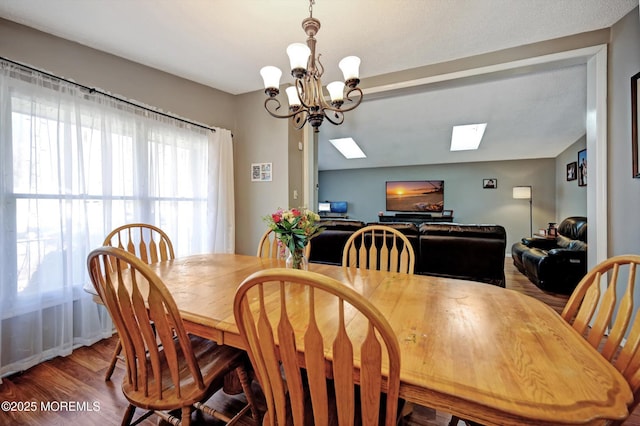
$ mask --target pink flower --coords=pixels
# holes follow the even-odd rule
[[[301,247],[306,246],[311,238],[319,233],[323,230],[316,222],[321,218],[315,213],[305,208],[294,208],[287,210],[279,208],[277,211],[263,218],[271,229],[278,234],[279,241],[286,246],[292,252]]]

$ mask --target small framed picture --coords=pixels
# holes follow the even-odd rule
[[[587,151],[588,150],[584,149],[580,151],[579,150],[578,155],[577,168],[578,186],[587,186]]]
[[[568,181],[572,181],[577,179],[577,162],[571,162],[566,165],[566,180]]]
[[[452,218],[453,216],[453,210],[443,210],[442,213],[442,217],[445,218]]]
[[[486,189],[493,189],[497,188],[497,179],[493,178],[488,178],[490,179],[483,179],[483,188]]]
[[[251,180],[255,182],[260,181],[264,182],[267,181],[272,181],[272,163],[251,163]]]

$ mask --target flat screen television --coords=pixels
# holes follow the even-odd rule
[[[444,207],[444,180],[421,180],[419,181],[386,181],[386,210],[390,211],[407,212],[423,212],[427,213],[438,212],[442,212]]]
[[[320,213],[325,212],[329,212],[331,211],[330,204],[329,202],[319,202],[318,211]]]
[[[345,201],[333,201],[335,202],[330,202],[330,211],[333,213],[346,213],[347,211],[348,203]]]
[[[318,212],[323,214],[330,213],[337,213],[342,214],[347,212],[348,202],[344,201],[325,201],[323,202],[319,202],[318,208]]]

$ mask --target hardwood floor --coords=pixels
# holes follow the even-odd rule
[[[4,378],[0,388],[0,402],[8,401],[21,411],[0,411],[0,425],[91,425],[102,426],[119,425],[127,403],[119,388],[124,372],[123,364],[119,362],[110,382],[104,382],[103,377],[117,340],[113,337],[102,341],[90,347],[83,347],[76,350],[69,357],[58,357],[34,367],[22,373]],[[569,296],[558,295],[542,292],[515,269],[510,258],[505,259],[505,269],[507,288],[522,292],[539,299],[548,304],[560,313]],[[417,405],[405,423],[410,426],[441,426],[448,425],[450,415]],[[232,397],[219,392],[208,403],[223,412],[232,413],[240,405],[242,397]],[[625,424],[640,426],[640,408],[632,414]],[[221,423],[207,416],[200,418],[198,424],[216,425]],[[156,425],[156,418],[152,417],[139,424],[146,426]],[[17,405],[25,401],[28,406]],[[251,424],[248,418],[244,425]]]

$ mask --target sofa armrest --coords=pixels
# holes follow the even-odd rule
[[[559,248],[556,239],[540,238],[528,238],[526,237],[521,240],[524,245],[530,248],[538,248],[542,250],[549,250]]]
[[[578,250],[561,248],[557,248],[548,251],[547,255],[559,262],[565,261],[573,264],[572,260],[581,261],[576,263],[586,261],[587,252],[582,250]]]
[[[558,248],[547,251],[533,248],[523,253],[522,258],[523,267],[526,275],[530,280],[543,290],[563,294],[571,294],[576,285],[587,272],[586,265],[586,251],[567,248]]]

